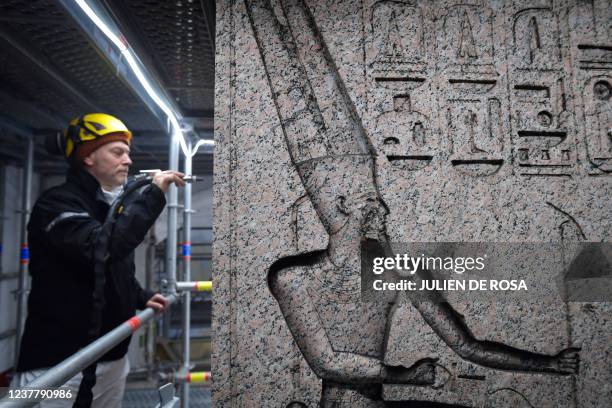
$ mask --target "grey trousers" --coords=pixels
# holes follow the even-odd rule
[[[93,397],[92,408],[121,408],[125,387],[126,379],[130,369],[130,364],[126,355],[122,359],[108,362],[102,362],[97,365],[96,372],[96,383],[92,391]],[[41,402],[35,407],[44,408],[70,408],[73,404],[83,375],[79,373],[66,382],[61,388],[67,390],[71,391],[72,399],[49,399]],[[11,389],[18,389],[23,387],[44,373],[47,369],[39,369],[25,372],[17,373],[11,383]]]

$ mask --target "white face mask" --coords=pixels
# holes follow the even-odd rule
[[[108,204],[109,206],[113,204],[114,202],[123,191],[123,186],[119,186],[117,187],[116,187],[110,191],[108,191],[101,187],[101,191],[105,200]]]

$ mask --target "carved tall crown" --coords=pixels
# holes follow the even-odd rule
[[[344,216],[338,212],[336,201],[339,196],[347,197],[374,188],[373,161],[370,145],[352,102],[331,58],[325,53],[326,46],[313,26],[310,15],[302,6],[291,9],[300,15],[290,18],[297,31],[320,43],[320,49],[302,54],[305,60],[301,62],[298,47],[288,27],[280,23],[270,2],[266,0],[253,0],[248,2],[249,16],[255,33],[287,147],[293,164],[297,170],[314,207],[326,230],[330,232],[334,223]],[[334,110],[334,114],[325,118],[306,71],[305,65],[318,67],[318,75],[324,75],[328,80],[325,90],[319,89],[320,95],[328,109]]]

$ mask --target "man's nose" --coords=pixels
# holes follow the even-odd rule
[[[124,164],[128,165],[128,166],[132,164],[132,161],[128,154],[125,154],[124,157]]]

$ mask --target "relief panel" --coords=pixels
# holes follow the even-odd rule
[[[360,241],[377,240],[379,250],[390,251],[390,237],[400,240],[518,242],[607,240],[609,183],[603,176],[611,173],[610,109],[611,61],[609,0],[426,0],[249,0],[219,3],[217,31],[224,42],[217,57],[217,95],[227,95],[231,112],[215,109],[217,125],[228,123],[231,131],[216,135],[220,159],[215,176],[217,209],[231,206],[231,217],[218,217],[215,222],[232,240],[216,239],[215,354],[226,362],[216,368],[213,398],[217,406],[346,407],[404,406],[421,404],[502,408],[521,406],[575,408],[605,406],[609,399],[609,306],[546,304],[539,298],[524,304],[482,305],[478,302],[418,303],[400,297],[367,304],[359,303]],[[542,356],[566,359],[564,371],[541,371]],[[541,282],[557,270],[535,264],[523,268]]]

